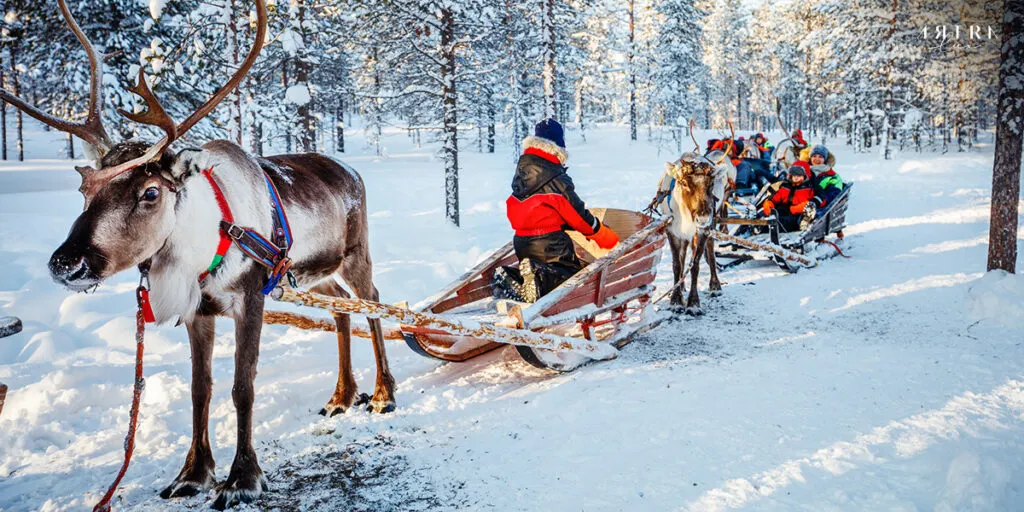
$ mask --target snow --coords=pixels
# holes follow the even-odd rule
[[[306,84],[299,84],[288,87],[285,94],[285,102],[290,104],[299,105],[306,105],[311,101],[311,97],[308,85]]]
[[[446,365],[418,356],[399,341],[386,346],[397,386],[398,411],[382,417],[356,410],[330,419],[316,415],[336,381],[334,335],[275,326],[264,329],[254,414],[255,448],[272,487],[259,503],[239,509],[462,510],[1009,510],[1024,502],[1024,354],[1019,347],[1024,319],[1024,279],[985,270],[992,149],[982,142],[976,151],[947,156],[901,152],[890,161],[835,145],[843,178],[858,183],[848,214],[847,255],[789,276],[767,261],[753,261],[721,273],[725,292],[717,298],[701,293],[706,316],[669,320],[621,350],[617,359],[559,375],[529,367],[511,348],[495,351],[472,362]],[[20,316],[25,331],[0,341],[0,381],[10,386],[0,425],[0,510],[88,510],[114,478],[122,452],[132,387],[135,273],[125,272],[90,294],[70,294],[51,282],[45,263],[82,209],[77,176],[61,156],[64,138],[28,122],[27,162],[0,163],[0,316]],[[376,284],[384,302],[419,301],[447,284],[512,236],[502,211],[511,168],[506,140],[494,154],[460,153],[461,229],[444,222],[443,164],[434,158],[436,145],[418,149],[402,130],[383,130],[390,157],[378,157],[362,138],[362,121],[357,117],[347,135],[357,152],[337,156],[359,172],[366,184]],[[146,330],[146,380],[135,457],[115,500],[118,510],[206,510],[206,495],[166,502],[155,495],[178,473],[191,439],[189,351],[183,329],[166,326]],[[570,174],[587,205],[635,209],[647,205],[667,154],[641,139],[631,144],[624,126],[593,126],[585,144],[570,130]],[[230,393],[234,348],[231,321],[217,320],[210,435],[220,479],[226,478],[234,453],[235,419]],[[363,391],[371,390],[375,376],[371,344],[358,340],[352,345],[356,377]],[[661,291],[672,284],[670,258],[664,257],[655,284]]]
[[[166,8],[167,2],[169,0],[149,0],[149,8],[150,14],[153,20],[159,20],[163,13]]]

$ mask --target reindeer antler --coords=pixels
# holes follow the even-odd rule
[[[102,76],[103,58],[88,39],[70,12],[65,0],[58,0],[60,11],[67,24],[83,47],[87,55],[90,69],[90,92],[88,113],[84,122],[76,123],[55,117],[44,112],[20,98],[0,88],[0,98],[44,124],[63,132],[70,133],[92,146],[98,161],[111,149],[112,143],[102,123]]]
[[[138,123],[160,127],[166,134],[166,140],[172,141],[176,138],[177,130],[175,122],[166,112],[154,94],[149,87],[145,75],[144,70],[140,67],[138,79],[136,86],[127,88],[129,91],[143,98],[146,103],[146,110],[139,113],[131,113],[118,108],[118,112],[123,116]]]
[[[256,0],[257,23],[254,43],[246,58],[227,82],[205,103],[195,111],[183,122],[176,126],[149,87],[141,69],[137,86],[128,90],[144,98],[147,106],[146,111],[136,114],[119,111],[122,115],[136,122],[157,126],[166,131],[166,136],[148,149],[142,156],[109,168],[97,170],[89,168],[79,169],[83,176],[82,192],[86,198],[86,205],[106,182],[123,173],[159,158],[175,139],[181,136],[208,114],[234,89],[238,86],[259,55],[266,37],[267,23],[267,13],[265,0]]]
[[[733,124],[731,120],[727,120],[727,125],[730,130],[730,137],[729,142],[727,146],[723,147],[723,154],[719,161],[714,164],[716,167],[724,162],[726,158],[728,158],[730,152],[735,146],[735,132]]]
[[[695,137],[694,133],[694,129],[696,125],[695,117],[691,117],[689,121],[689,131],[691,138],[695,145],[695,152],[698,153],[700,152],[700,146]]]

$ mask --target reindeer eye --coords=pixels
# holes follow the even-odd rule
[[[148,187],[143,193],[140,200],[151,202],[156,200],[160,197],[160,192],[159,188],[155,187]]]

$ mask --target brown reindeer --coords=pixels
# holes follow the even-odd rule
[[[208,113],[237,86],[256,59],[265,39],[267,20],[265,0],[256,0],[257,24],[255,44],[238,70],[209,100],[178,125],[163,110],[141,75],[133,91],[144,98],[149,109],[141,114],[122,114],[137,122],[160,127],[167,135],[155,145],[131,140],[112,145],[101,120],[102,56],[96,51],[69,12],[65,0],[58,0],[62,15],[86,51],[92,75],[88,117],[80,124],[52,117],[4,91],[0,97],[51,127],[77,135],[89,146],[99,165],[80,169],[85,206],[62,245],[53,254],[48,265],[54,280],[72,290],[84,292],[111,276],[136,265],[150,276],[152,294],[151,300],[157,323],[177,319],[188,331],[192,357],[193,436],[191,446],[179,475],[160,495],[165,498],[194,495],[215,488],[213,507],[220,509],[257,498],[267,487],[252,444],[252,415],[264,300],[261,289],[268,280],[268,271],[232,245],[218,264],[210,264],[221,243],[221,235],[238,228],[221,228],[225,213],[214,190],[219,188],[235,225],[269,235],[274,230],[269,182],[276,186],[295,240],[287,254],[299,284],[325,294],[348,297],[342,282],[359,298],[377,300],[379,295],[373,284],[364,185],[358,173],[343,164],[319,154],[280,155],[256,160],[231,141],[217,140],[173,153],[168,147]],[[228,479],[216,485],[208,430],[215,315],[229,315],[235,320],[235,369],[232,397],[237,413],[237,445]],[[320,414],[336,415],[365,399],[371,411],[386,412],[394,409],[394,381],[389,371],[380,321],[369,319],[377,365],[377,378],[373,397],[358,396],[350,358],[350,321],[348,315],[334,315],[338,330],[339,374],[335,391]]]
[[[707,234],[715,227],[716,209],[723,208],[729,189],[735,186],[736,170],[724,151],[716,150],[705,156],[699,155],[700,147],[694,135],[695,122],[692,118],[689,123],[690,135],[695,145],[695,150],[684,154],[679,160],[665,164],[665,170],[659,182],[658,191],[652,204],[657,206],[663,214],[672,216],[672,220],[666,231],[672,255],[674,287],[670,296],[670,305],[683,308],[682,298],[685,291],[683,276],[689,244],[694,243],[690,290],[684,312],[696,316],[702,314],[697,286],[700,267],[701,251],[709,266],[710,274],[709,290],[713,296],[721,293],[722,288],[717,273],[714,239]]]

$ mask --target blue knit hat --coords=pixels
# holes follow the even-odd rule
[[[826,146],[820,144],[815,146],[814,146],[811,152],[811,156],[815,155],[819,155],[826,159],[828,158],[829,152]]]
[[[558,122],[553,119],[550,119],[539,122],[535,127],[535,136],[550,140],[560,147],[565,148],[564,133],[562,126]]]

